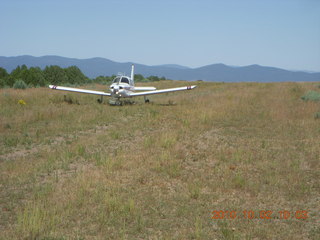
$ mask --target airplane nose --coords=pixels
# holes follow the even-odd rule
[[[113,89],[113,93],[116,94],[119,92],[119,87],[118,86],[114,86]]]

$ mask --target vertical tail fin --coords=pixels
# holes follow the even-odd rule
[[[134,64],[132,64],[131,75],[131,79],[134,86]]]

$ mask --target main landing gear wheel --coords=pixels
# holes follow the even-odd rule
[[[97,101],[99,104],[103,103],[103,97],[102,95],[100,99],[97,99]]]
[[[149,99],[144,96],[144,99],[145,103],[149,103],[151,101]]]

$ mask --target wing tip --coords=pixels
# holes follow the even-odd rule
[[[190,85],[192,86],[187,86],[187,90],[191,90],[197,87],[197,85]]]

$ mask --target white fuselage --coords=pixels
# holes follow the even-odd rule
[[[131,78],[130,78],[126,76],[119,76],[115,78],[110,86],[110,88],[111,96],[117,98],[122,98],[130,97],[130,94],[133,90],[134,92],[134,84]]]

